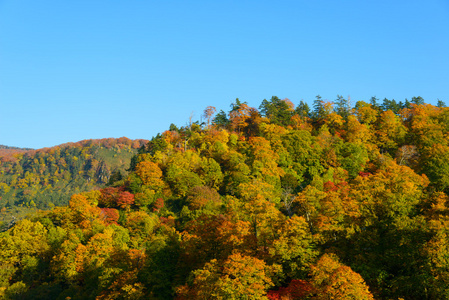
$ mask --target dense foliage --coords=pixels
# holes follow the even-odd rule
[[[380,105],[374,97],[369,103],[358,101],[353,108],[349,100],[339,96],[335,103],[325,102],[318,96],[311,109],[302,101],[295,107],[291,101],[275,97],[263,101],[258,110],[237,99],[228,113],[220,110],[214,118],[215,108],[209,106],[204,112],[205,123],[194,122],[180,129],[175,126],[154,138],[131,160],[130,173],[120,184],[74,194],[67,207],[58,207],[17,223],[14,227],[0,235],[0,293],[8,299],[142,299],[449,299],[449,109],[441,102],[438,106],[426,105],[420,96],[401,104],[386,98]]]
[[[141,147],[149,141],[142,140],[132,140],[125,138],[114,139],[110,138],[99,140],[89,140],[36,150],[0,146],[0,199],[1,221],[8,220],[8,216],[20,217],[21,214],[38,209],[48,209],[56,206],[67,205],[72,194],[90,190],[96,187],[100,188],[105,186],[111,178],[116,180],[126,175],[131,159]]]

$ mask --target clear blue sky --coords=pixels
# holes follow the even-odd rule
[[[292,100],[296,105],[301,100],[311,103],[317,94],[332,102],[338,94],[351,97],[351,101],[368,100],[373,96],[401,101],[420,95],[428,103],[436,104],[438,98],[449,104],[449,0],[369,1],[310,1],[156,1],[80,0],[72,1],[0,0],[0,144],[23,147],[38,148],[93,138],[122,137],[147,139],[167,129],[171,123],[181,126],[186,125],[192,111],[198,120],[208,104],[227,111],[236,97],[254,107],[274,95]]]

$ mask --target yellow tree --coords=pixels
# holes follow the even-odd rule
[[[360,210],[359,205],[355,199],[349,193],[351,188],[346,181],[348,176],[346,171],[341,168],[331,168],[323,175],[325,179],[316,179],[298,195],[294,201],[298,213],[303,216],[308,224],[311,231],[314,235],[315,241],[323,243],[335,241],[340,238],[346,238],[354,234],[358,227],[358,220],[360,216]]]
[[[420,252],[426,236],[424,218],[419,214],[429,181],[425,175],[421,176],[415,173],[408,167],[398,165],[392,161],[373,174],[364,174],[354,179],[349,195],[358,203],[360,216],[353,221],[356,231],[346,242],[345,246],[340,248],[339,256],[345,255],[345,260],[351,261],[353,266],[363,266],[358,269],[372,287],[381,297],[392,298],[402,297],[409,298],[414,296],[425,297],[425,290],[423,268],[423,256]],[[392,284],[391,278],[394,278],[394,289],[391,288]]]
[[[436,192],[431,197],[427,198],[424,204],[425,214],[427,221],[427,229],[432,237],[422,246],[421,251],[425,259],[425,264],[423,264],[423,269],[428,272],[425,289],[428,291],[428,298],[433,299],[440,299],[449,297],[449,274],[447,271],[449,268],[449,246],[448,242],[449,236],[449,196],[442,192]]]
[[[315,248],[311,234],[307,223],[303,217],[299,217],[295,215],[291,218],[283,217],[285,218],[280,217],[279,221],[273,224],[273,239],[268,242],[268,250],[270,257],[268,260],[274,263],[282,265],[284,274],[291,278],[300,278],[306,275],[306,272],[318,253]]]
[[[425,188],[430,183],[425,175],[420,176],[407,166],[399,166],[395,162],[391,162],[387,165],[370,176],[360,176],[356,178],[349,195],[356,200],[360,205],[362,217],[366,226],[367,225],[380,222],[384,225],[389,226],[388,223],[401,228],[406,225],[400,222],[405,221],[404,217],[411,217],[425,192]]]
[[[39,266],[46,262],[50,248],[47,238],[48,233],[46,228],[39,222],[33,222],[26,219],[20,221],[8,231],[0,234],[0,298],[4,299],[2,293],[6,288],[6,293],[12,290],[19,285],[23,286],[22,293],[28,289],[27,285],[41,276]],[[22,280],[26,281],[28,284],[23,283]]]
[[[193,272],[194,279],[190,284],[182,286],[178,288],[178,299],[268,299],[266,296],[267,291],[273,284],[271,277],[280,269],[275,266],[267,266],[263,261],[256,258],[235,253],[231,255],[223,262],[213,259],[202,268]]]
[[[429,104],[420,105],[412,104],[412,108],[406,111],[407,123],[409,125],[411,133],[416,144],[420,149],[431,146],[436,143],[447,145],[448,141],[448,122],[449,108],[439,108]]]
[[[60,245],[52,258],[50,266],[51,271],[54,276],[63,282],[70,284],[74,284],[79,277],[80,273],[82,272],[84,256],[84,251],[81,250],[86,248],[81,243],[79,237],[75,233],[69,232],[64,242]]]
[[[348,118],[346,128],[347,128],[345,136],[346,141],[348,142],[355,143],[366,144],[371,142],[373,138],[372,133],[367,125],[365,124],[360,123],[354,115],[349,115]]]
[[[196,186],[204,185],[200,177],[199,172],[201,168],[201,158],[198,153],[192,150],[188,150],[183,153],[179,152],[172,156],[170,158],[169,162],[167,166],[165,180],[169,185],[174,194],[179,197],[185,197],[190,189]]]
[[[355,106],[355,113],[360,123],[365,124],[369,126],[375,123],[378,117],[379,112],[372,107],[372,105],[367,103],[363,101],[358,101]]]
[[[249,141],[251,152],[250,157],[252,161],[252,172],[255,177],[260,179],[276,187],[280,187],[280,177],[284,175],[285,173],[282,168],[279,167],[277,161],[279,157],[271,148],[269,141],[262,137],[252,137]]]
[[[404,143],[407,132],[407,128],[403,125],[401,119],[390,110],[385,111],[380,115],[376,133],[377,139],[377,143],[380,148],[390,152],[393,156],[396,151],[398,147]]]
[[[351,268],[340,263],[335,255],[331,254],[324,254],[311,269],[312,283],[314,285],[316,294],[313,298],[317,300],[344,299],[370,300],[374,299],[362,277],[358,273],[354,272]]]
[[[94,231],[99,229],[104,225],[103,220],[101,209],[96,206],[92,205],[89,200],[85,195],[81,194],[73,194],[69,202],[69,206],[71,213],[73,217],[72,222],[76,224],[83,229],[85,234],[90,234]]]
[[[261,191],[264,187],[261,188],[262,185],[254,181],[253,184],[247,185],[242,191],[242,200],[234,199],[228,199],[227,204],[228,213],[234,221],[241,220],[250,223],[250,233],[248,237],[248,244],[247,251],[259,258],[263,258],[268,257],[269,246],[273,241],[275,233],[273,229],[275,225],[282,221],[285,217],[275,206],[275,204],[271,201],[267,200],[264,195],[268,195],[271,194],[270,189],[265,191]]]
[[[147,186],[149,188],[154,190],[159,191],[164,187],[164,183],[162,179],[162,172],[157,163],[147,161],[142,161],[136,165],[136,168],[135,172],[139,177],[142,181],[143,185]]]

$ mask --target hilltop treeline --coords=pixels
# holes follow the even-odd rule
[[[121,180],[112,180],[107,188],[74,194],[67,207],[59,207],[22,221],[0,236],[1,292],[6,299],[184,299],[446,299],[449,295],[449,109],[440,101],[437,107],[426,103],[419,96],[403,103],[385,99],[380,105],[375,97],[368,103],[359,100],[353,107],[349,100],[339,96],[333,104],[317,97],[311,109],[302,101],[296,107],[290,100],[273,97],[255,109],[237,99],[228,113],[209,106],[204,112],[203,122],[192,122],[180,128],[171,124],[170,129],[154,138],[132,158],[128,176]]]
[[[4,159],[8,159],[6,157],[14,157],[14,154],[27,152],[34,149],[29,148],[25,148],[13,147],[4,145],[0,145],[0,157],[5,157]]]

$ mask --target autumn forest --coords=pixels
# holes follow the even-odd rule
[[[323,100],[319,95],[310,105],[302,101],[295,103],[274,96],[255,109],[237,98],[226,111],[207,106],[198,122],[191,119],[183,126],[171,125],[168,130],[148,140],[111,139],[83,141],[40,150],[0,148],[0,208],[2,212],[0,240],[0,299],[267,299],[271,300],[322,299],[449,299],[449,108],[440,100],[435,107],[417,96],[403,102],[372,98],[365,102],[339,96],[332,102]],[[16,219],[8,218],[16,212],[20,212]]]

